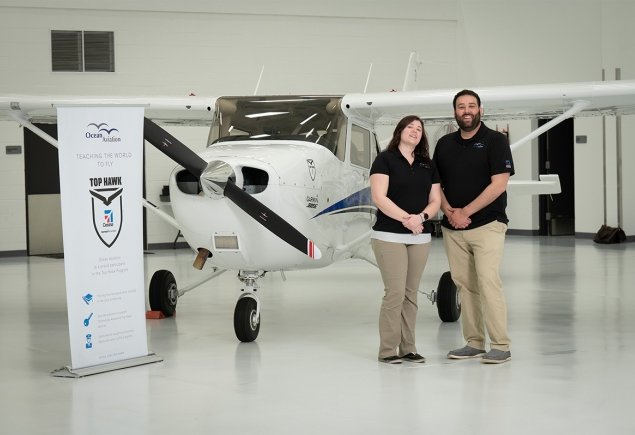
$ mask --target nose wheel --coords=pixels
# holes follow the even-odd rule
[[[238,300],[234,312],[234,328],[236,336],[240,342],[252,342],[257,338],[259,331],[261,317],[258,308],[258,302],[253,294],[246,294]]]
[[[241,270],[238,274],[238,279],[245,284],[244,292],[237,301],[234,313],[234,328],[236,336],[240,342],[252,342],[258,337],[261,321],[260,306],[260,302],[255,292],[258,289],[257,280],[265,275],[266,272],[260,271],[247,271]]]

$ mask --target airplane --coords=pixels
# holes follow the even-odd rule
[[[254,341],[259,333],[261,303],[256,294],[258,280],[268,272],[320,268],[345,259],[360,258],[376,265],[368,242],[376,208],[370,199],[369,168],[380,147],[375,131],[378,126],[393,124],[406,114],[418,114],[428,124],[453,122],[452,98],[459,89],[446,89],[334,95],[295,95],[199,97],[162,97],[0,96],[0,120],[12,119],[55,146],[57,142],[35,126],[34,122],[55,122],[55,108],[66,104],[85,105],[108,104],[141,105],[145,107],[144,138],[178,164],[168,178],[173,217],[145,199],[143,205],[179,230],[195,255],[193,266],[201,270],[206,266],[210,271],[197,281],[179,289],[172,273],[166,270],[155,271],[149,285],[149,305],[169,317],[175,313],[179,297],[228,270],[235,270],[244,287],[234,310],[234,328],[236,336],[242,342]],[[635,113],[635,81],[592,82],[475,88],[481,97],[485,111],[483,119],[554,118],[547,123],[510,146],[514,150],[569,117],[626,114]],[[425,294],[437,308],[441,321],[456,321],[460,315],[460,298],[448,271],[441,275],[437,289]],[[160,126],[173,124],[210,126],[206,150],[196,154]],[[509,181],[509,194],[547,194],[561,192],[558,175],[539,175],[539,180]]]

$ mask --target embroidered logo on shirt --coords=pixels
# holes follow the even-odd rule
[[[476,142],[471,146],[474,148],[484,148],[484,144],[480,142]]]
[[[511,161],[509,160],[505,160],[505,166],[507,169],[511,169],[512,167]]]

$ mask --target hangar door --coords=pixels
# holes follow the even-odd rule
[[[25,166],[25,183],[27,222],[27,255],[47,255],[63,253],[60,193],[58,158],[58,150],[26,128],[24,132]],[[57,124],[38,124],[36,126],[51,136],[57,139]]]
[[[539,173],[544,174],[559,174],[562,192],[560,194],[552,195],[540,195],[539,204],[539,234],[552,236],[569,235],[575,235],[574,148],[574,122],[571,118],[566,120],[539,136]],[[550,120],[539,120],[540,127]]]

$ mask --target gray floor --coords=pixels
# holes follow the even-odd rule
[[[2,302],[0,306],[0,434],[383,434],[387,433],[512,434],[635,434],[634,397],[635,375],[635,243],[600,247],[585,239],[508,236],[503,274],[509,308],[513,361],[502,365],[484,365],[476,361],[450,361],[444,357],[449,349],[463,345],[459,324],[441,324],[434,307],[421,295],[417,331],[418,350],[429,360],[424,364],[383,365],[377,362],[377,317],[382,291],[378,270],[366,263],[352,259],[322,270],[288,272],[284,282],[279,274],[270,274],[261,280],[260,298],[263,302],[263,322],[257,343],[241,344],[234,337],[232,315],[239,284],[231,272],[180,298],[176,318],[147,321],[149,348],[165,359],[161,362],[77,379],[53,378],[48,372],[70,363],[64,287],[63,260],[37,257],[0,259]],[[196,276],[188,250],[167,250],[145,255],[149,275],[160,267],[172,270],[181,286]],[[432,289],[447,266],[440,239],[435,241],[422,289]]]

